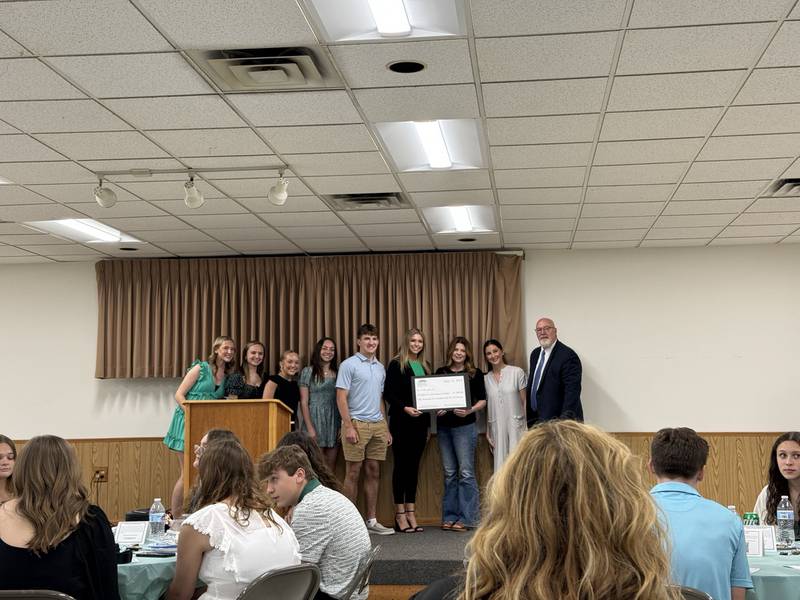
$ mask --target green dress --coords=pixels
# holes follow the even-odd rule
[[[326,378],[321,381],[314,380],[312,376],[312,367],[306,367],[302,370],[299,380],[299,386],[308,388],[309,396],[309,413],[317,434],[317,444],[322,448],[331,448],[337,445],[341,419],[336,403],[336,377]],[[305,423],[302,429],[307,430]]]
[[[219,399],[224,396],[225,386],[225,377],[218,386],[215,386],[213,373],[208,362],[196,360],[190,366],[189,371],[196,365],[201,365],[198,379],[186,395],[186,400],[200,400]],[[168,431],[163,441],[168,448],[180,452],[184,452],[184,411],[180,405],[176,405]]]

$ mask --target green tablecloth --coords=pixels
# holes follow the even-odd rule
[[[164,558],[147,558],[134,556],[132,563],[118,565],[118,577],[119,591],[121,600],[157,600],[167,589],[175,574],[176,557]]]
[[[800,567],[800,556],[779,556],[752,557],[748,559],[751,570],[758,569],[755,573],[751,574],[754,586],[754,590],[748,590],[746,600],[800,600],[800,570],[787,567]]]

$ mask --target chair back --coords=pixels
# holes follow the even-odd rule
[[[237,600],[311,600],[318,590],[320,581],[320,572],[316,565],[310,564],[303,564],[266,572],[255,579],[238,595]]]
[[[60,592],[48,590],[0,590],[0,599],[9,600],[74,600],[73,597]]]
[[[710,595],[702,591],[686,586],[673,585],[668,587],[672,588],[671,589],[679,591],[681,593],[684,600],[714,600]]]
[[[362,558],[358,571],[349,585],[341,597],[342,600],[350,600],[355,598],[366,588],[369,583],[369,579],[376,555],[380,552],[381,546],[377,545]]]

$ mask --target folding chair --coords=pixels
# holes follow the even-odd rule
[[[320,572],[316,565],[310,564],[299,565],[275,570],[262,574],[250,583],[238,596],[236,600],[311,600],[318,590],[320,581]]]

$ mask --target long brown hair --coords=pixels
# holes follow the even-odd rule
[[[238,442],[228,439],[221,439],[208,444],[200,459],[198,467],[200,482],[197,504],[198,508],[228,500],[232,502],[230,510],[232,518],[243,526],[247,526],[252,511],[259,513],[268,523],[279,527],[272,514],[273,504],[263,491],[256,481],[254,464],[248,453]]]
[[[334,354],[329,364],[329,368],[332,373],[336,375],[338,368],[338,350],[335,341],[329,337],[323,337],[316,343],[310,359],[310,365],[312,369],[312,380],[318,383],[324,382],[324,375],[321,356],[321,349],[326,341],[330,341],[334,346]]]
[[[341,492],[341,485],[327,465],[318,445],[307,433],[299,431],[293,431],[285,434],[278,442],[277,447],[296,445],[300,447],[305,453],[317,477],[322,485],[333,490]],[[259,468],[259,477],[264,478],[270,474],[263,474]]]
[[[16,464],[16,459],[17,451],[16,446],[13,440],[8,437],[4,435],[0,434],[0,444],[7,444],[11,449],[11,451],[14,456],[15,466]],[[14,493],[13,488],[14,469],[12,469],[12,473],[6,480],[5,486],[7,491],[12,494]]]
[[[17,498],[16,512],[33,525],[34,533],[27,547],[37,554],[48,552],[68,536],[86,516],[89,507],[88,492],[81,479],[81,469],[77,454],[73,447],[62,438],[50,435],[35,437],[25,444],[15,465],[14,491]]]
[[[261,346],[263,354],[262,361],[256,368],[256,374],[263,380],[264,376],[266,355],[266,349],[263,343],[257,340],[251,340],[246,343],[241,354],[241,360],[239,368],[240,371],[246,378],[249,366],[247,362],[247,354],[250,348],[256,345]]]
[[[667,536],[659,522],[655,506],[643,482],[640,467],[627,447],[599,429],[572,421],[551,421],[534,428],[525,435],[504,465],[491,479],[483,521],[466,549],[469,559],[460,600],[659,600],[678,599],[669,589],[670,563],[666,550]]]
[[[425,337],[421,330],[417,328],[410,328],[405,334],[396,354],[391,360],[397,360],[402,371],[409,367],[410,358],[409,356],[410,352],[409,348],[411,336],[420,335],[423,340],[423,347],[415,359],[420,363],[425,373],[430,374],[432,369],[428,361],[425,356]]]
[[[236,353],[235,347],[236,345],[235,341],[229,336],[218,336],[214,341],[212,345],[212,350],[207,360],[211,369],[213,375],[216,375],[217,366],[216,361],[217,357],[216,352],[225,342],[231,342],[234,346],[234,357]],[[232,360],[225,364],[224,374],[228,375],[236,371],[237,367],[235,359],[233,357]]]
[[[767,512],[765,522],[770,525],[776,525],[777,521],[776,517],[777,511],[777,507],[783,494],[791,498],[788,481],[781,473],[777,461],[777,449],[780,444],[787,441],[792,441],[800,444],[800,432],[787,432],[777,437],[770,452],[768,477],[767,496]],[[798,506],[794,506],[795,513],[798,513]]]
[[[475,366],[471,342],[466,338],[462,336],[457,336],[453,338],[448,346],[446,353],[446,367],[451,367],[452,363],[452,354],[455,350],[455,346],[460,343],[465,346],[465,353],[466,357],[464,363],[464,367],[470,378],[474,376],[477,369]]]

